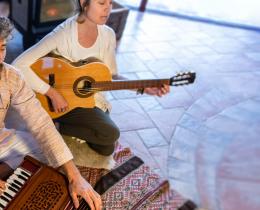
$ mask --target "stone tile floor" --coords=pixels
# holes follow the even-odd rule
[[[260,209],[260,201],[258,197],[260,190],[260,145],[259,141],[260,125],[260,33],[232,28],[223,27],[146,13],[131,11],[129,16],[124,34],[118,45],[117,58],[120,73],[132,79],[157,78],[170,77],[180,71],[195,71],[197,75],[195,83],[191,85],[171,88],[171,93],[163,98],[153,97],[145,95],[137,96],[133,91],[116,91],[108,93],[113,109],[111,115],[121,130],[120,142],[129,147],[158,173],[163,177],[169,180],[172,188],[187,196],[206,209],[213,210],[255,210]],[[16,34],[14,39],[9,43],[7,61],[12,61],[22,50],[21,35]]]
[[[153,10],[162,12],[173,13],[180,15],[184,15],[193,18],[200,18],[223,22],[228,23],[251,26],[260,27],[259,10],[260,6],[260,2],[256,0],[247,1],[241,0],[228,0],[230,1],[220,0],[216,1],[210,0],[173,0],[169,1],[165,0],[147,0],[146,10]],[[119,0],[120,3],[133,8],[139,8],[142,0]]]

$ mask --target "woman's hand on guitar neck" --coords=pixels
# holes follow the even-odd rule
[[[68,103],[65,99],[59,92],[54,89],[55,88],[50,87],[46,94],[45,95],[49,97],[51,99],[52,105],[54,109],[54,110],[56,113],[63,112],[67,111],[69,109],[68,104]]]
[[[158,87],[146,88],[144,89],[144,93],[151,95],[156,95],[160,97],[170,92],[170,88],[169,85],[164,85],[163,87],[157,88]]]

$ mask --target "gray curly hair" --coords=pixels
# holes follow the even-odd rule
[[[6,39],[11,38],[11,33],[14,27],[10,20],[6,17],[0,17],[0,39]]]

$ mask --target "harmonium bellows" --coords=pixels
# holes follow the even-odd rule
[[[0,210],[14,209],[29,210],[43,210],[47,209],[58,210],[69,210],[75,209],[68,190],[68,185],[67,180],[65,176],[54,169],[44,164],[43,164],[29,156],[26,156],[21,164],[7,180],[7,186],[5,190],[0,197]],[[81,209],[88,209],[87,203],[85,208]]]

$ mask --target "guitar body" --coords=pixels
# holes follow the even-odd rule
[[[54,75],[54,79],[55,81],[53,86],[67,101],[69,105],[69,111],[77,107],[90,108],[95,106],[94,96],[94,92],[84,95],[80,95],[76,87],[80,84],[79,82],[80,78],[86,81],[96,82],[97,81],[112,81],[112,76],[107,66],[100,62],[95,62],[84,64],[71,63],[62,58],[48,57],[43,57],[35,62],[31,67],[38,76],[47,83],[49,84],[49,75]],[[60,113],[56,113],[50,109],[50,103],[48,97],[40,94],[36,94],[36,96],[39,100],[43,107],[53,119],[57,118],[65,114],[66,112]]]

